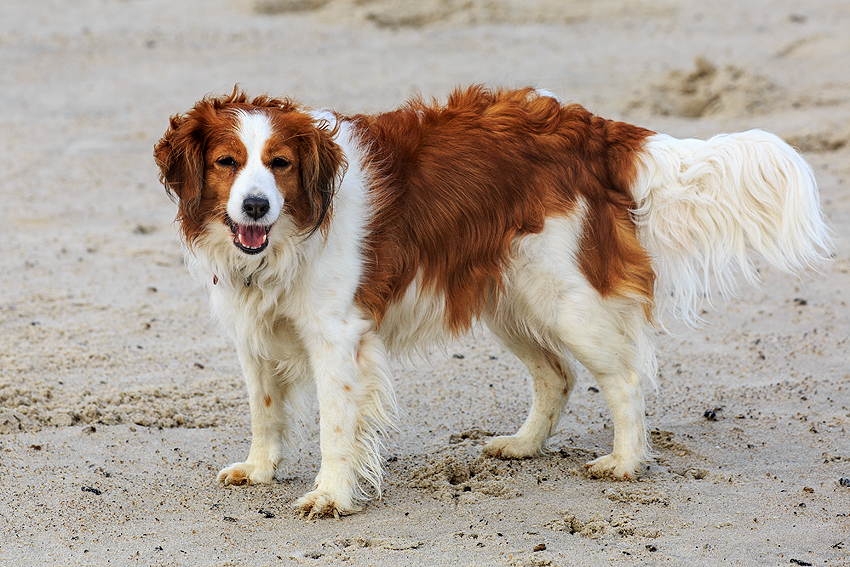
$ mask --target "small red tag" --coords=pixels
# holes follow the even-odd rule
[[[218,279],[216,275],[214,273],[213,278],[213,285],[217,285],[218,281]]]

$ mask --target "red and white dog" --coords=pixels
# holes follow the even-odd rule
[[[483,453],[500,458],[531,457],[543,451],[574,385],[575,359],[594,375],[614,416],[613,452],[586,465],[592,474],[630,478],[648,457],[642,386],[653,383],[657,367],[646,329],[666,309],[689,320],[712,287],[730,291],[736,271],[758,279],[746,253],[752,248],[781,269],[796,270],[818,262],[830,245],[811,168],[790,146],[764,130],[682,141],[635,126],[601,118],[538,89],[492,90],[476,87],[453,92],[445,105],[415,100],[386,114],[345,116],[328,110],[309,110],[287,99],[249,98],[243,93],[201,100],[189,113],[172,117],[169,128],[154,150],[166,190],[180,202],[177,217],[187,247],[190,270],[210,290],[212,311],[235,342],[249,391],[253,439],[247,460],[224,468],[217,477],[226,484],[270,483],[292,438],[303,384],[315,383],[319,401],[322,463],[313,489],[296,504],[309,515],[351,513],[367,498],[363,484],[381,491],[380,431],[395,420],[395,402],[388,358],[464,332],[478,319],[528,366],[534,398],[528,418],[516,434],[490,439]]]

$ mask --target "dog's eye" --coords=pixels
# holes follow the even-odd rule
[[[216,164],[227,167],[232,167],[236,166],[236,161],[232,157],[228,156],[224,156],[217,159]]]
[[[288,167],[291,163],[290,161],[284,158],[280,157],[275,157],[271,163],[271,168],[283,168]]]

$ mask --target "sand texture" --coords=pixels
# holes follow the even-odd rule
[[[141,566],[406,565],[417,566],[732,565],[850,566],[850,445],[850,8],[850,1],[643,0],[191,0],[3,0],[0,14],[0,566]],[[250,93],[287,94],[309,105],[354,112],[392,109],[413,94],[441,97],[458,84],[537,85],[606,117],[624,120],[679,137],[702,137],[756,127],[770,129],[798,147],[815,168],[823,205],[836,237],[836,256],[817,274],[792,278],[756,261],[764,284],[705,311],[704,329],[672,324],[673,335],[658,335],[659,389],[648,396],[648,421],[657,457],[633,483],[593,480],[582,471],[584,462],[610,451],[613,433],[609,411],[589,375],[583,374],[551,443],[552,453],[533,460],[503,461],[481,458],[483,441],[518,429],[531,402],[524,368],[481,328],[426,360],[397,366],[395,383],[404,424],[386,437],[386,493],[358,515],[307,522],[292,510],[293,501],[310,488],[319,465],[317,411],[309,410],[301,446],[273,485],[226,488],[214,482],[218,469],[247,456],[251,418],[235,351],[211,322],[205,294],[187,274],[173,221],[176,208],[159,184],[151,152],[172,114],[185,111],[206,93],[228,93],[237,82]]]

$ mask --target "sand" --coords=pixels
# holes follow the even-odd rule
[[[275,0],[237,1],[93,0],[28,2],[7,0],[0,9],[0,203],[0,565],[10,565],[477,565],[850,565],[850,470],[850,95],[850,2],[582,0]],[[589,376],[583,374],[545,457],[518,461],[481,459],[479,446],[492,435],[514,432],[530,404],[525,371],[481,329],[423,360],[397,366],[396,387],[404,424],[386,437],[386,491],[359,515],[306,522],[290,506],[311,484],[319,464],[316,411],[303,426],[303,442],[275,485],[225,488],[214,482],[217,470],[246,456],[251,432],[247,400],[235,353],[209,318],[206,297],[185,270],[173,220],[175,209],[159,184],[151,153],[171,114],[185,111],[204,94],[229,92],[237,82],[251,93],[288,94],[307,104],[357,112],[390,109],[414,93],[440,97],[455,86],[476,83],[510,86],[536,85],[603,115],[685,138],[763,126],[786,138],[802,150],[815,168],[825,210],[836,236],[836,255],[821,271],[798,279],[758,263],[763,285],[706,311],[704,329],[671,325],[672,335],[658,335],[659,389],[648,397],[648,420],[657,457],[633,483],[587,478],[582,463],[611,449],[610,414]]]

